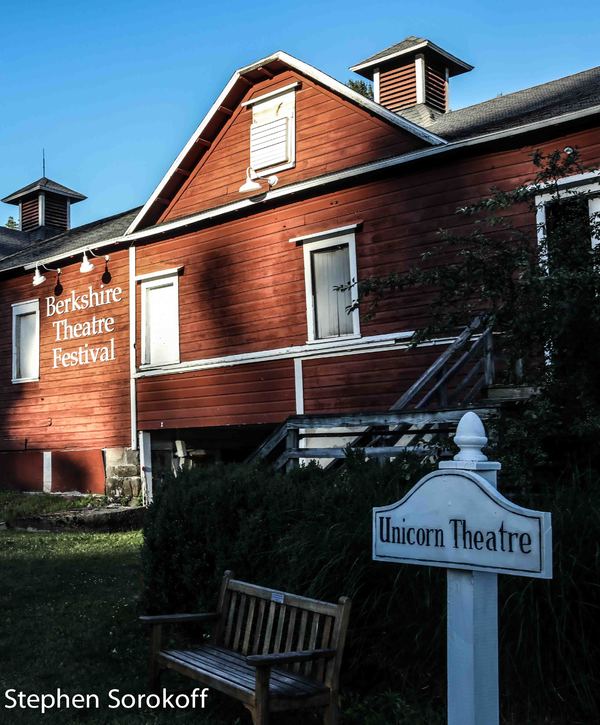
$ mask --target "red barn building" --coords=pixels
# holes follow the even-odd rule
[[[449,110],[450,78],[472,67],[425,39],[411,37],[351,68],[374,83],[374,102],[287,53],[279,52],[237,71],[143,207],[71,229],[69,207],[85,197],[45,178],[2,199],[20,207],[20,230],[0,230],[0,400],[3,412],[0,434],[0,485],[46,491],[117,489],[135,493],[139,484],[139,448],[146,480],[174,462],[243,458],[272,434],[260,453],[274,452],[285,436],[292,450],[308,428],[314,440],[326,441],[331,420],[351,438],[375,422],[392,430],[412,419],[403,415],[415,402],[412,387],[455,340],[439,339],[413,350],[407,345],[413,330],[425,322],[428,300],[412,292],[390,297],[373,320],[345,312],[353,294],[334,291],[335,285],[412,266],[435,239],[437,230],[458,225],[455,210],[487,194],[492,186],[511,188],[534,177],[531,152],[578,147],[585,165],[600,164],[600,67],[456,111]],[[584,184],[590,195],[589,213],[597,211],[600,186],[594,173],[564,180],[567,185]],[[491,373],[483,364],[472,382],[473,399]],[[534,228],[540,221],[523,209],[516,223]]]

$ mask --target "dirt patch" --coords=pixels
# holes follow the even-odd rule
[[[84,531],[107,532],[125,531],[139,529],[143,526],[145,507],[108,506],[99,508],[68,511],[19,517],[10,522],[10,528],[25,530],[48,531]]]

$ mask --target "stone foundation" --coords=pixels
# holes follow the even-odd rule
[[[142,495],[142,485],[140,476],[139,451],[135,451],[128,448],[106,448],[104,452],[106,479],[106,495],[110,501],[128,502]]]

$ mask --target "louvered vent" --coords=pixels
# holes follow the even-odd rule
[[[289,126],[289,120],[286,116],[263,124],[255,124],[251,126],[251,156],[250,165],[255,171],[290,162]]]

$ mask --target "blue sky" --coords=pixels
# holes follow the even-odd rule
[[[457,108],[600,64],[600,27],[587,2],[549,0],[543,3],[430,0],[426,2],[330,0],[295,2],[274,0],[213,2],[171,1],[40,2],[12,3],[1,0],[2,40],[0,47],[0,197],[41,176],[41,149],[45,146],[48,176],[89,196],[88,200],[73,207],[73,225],[79,224],[144,203],[235,69],[281,48],[343,81],[351,77],[349,65],[412,34],[426,37],[476,67],[474,71],[452,80],[451,106]],[[0,224],[16,209],[0,203]]]

